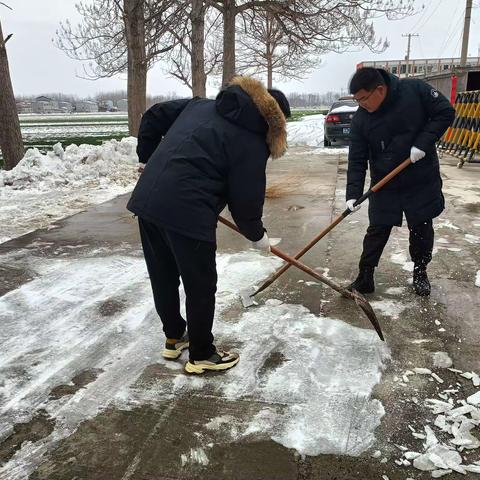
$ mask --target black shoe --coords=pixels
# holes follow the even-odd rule
[[[431,291],[431,286],[426,271],[426,267],[422,266],[415,265],[413,273],[413,285],[415,293],[420,296],[426,296],[430,295]]]
[[[374,275],[374,271],[375,267],[360,267],[359,273],[357,277],[347,288],[349,291],[355,290],[362,294],[371,293],[375,292]]]

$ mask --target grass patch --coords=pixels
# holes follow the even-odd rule
[[[328,109],[316,109],[312,110],[292,110],[291,115],[291,116],[288,120],[289,122],[296,121],[306,116],[322,114],[326,114],[328,111]]]

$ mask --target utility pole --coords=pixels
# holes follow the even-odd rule
[[[409,66],[410,61],[411,41],[411,37],[417,37],[420,35],[416,34],[412,34],[411,33],[407,34],[402,34],[402,37],[408,37],[407,52],[406,57],[405,55],[406,65],[406,76],[408,76],[410,68],[410,64]]]
[[[466,64],[468,52],[469,33],[470,29],[471,14],[472,6],[472,0],[466,0],[465,19],[464,24],[463,35],[461,55],[461,60],[460,65],[465,66]]]

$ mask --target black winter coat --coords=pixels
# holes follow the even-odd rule
[[[259,81],[246,77],[236,77],[229,86],[219,94],[215,100],[197,98],[165,102],[153,106],[143,116],[139,132],[137,152],[141,163],[147,163],[127,206],[131,212],[155,224],[195,239],[214,242],[218,216],[227,204],[235,222],[244,236],[253,241],[258,241],[264,234],[262,215],[266,183],[265,172],[268,156],[277,157],[282,155],[286,148],[286,121],[278,105]]]
[[[366,171],[369,163],[372,186],[410,156],[410,148],[414,146],[426,152],[426,156],[408,167],[389,182],[380,190],[369,197],[369,219],[371,225],[401,225],[403,212],[408,223],[414,225],[438,216],[444,210],[444,198],[441,190],[442,183],[435,144],[453,121],[455,112],[447,99],[439,92],[423,81],[416,79],[399,79],[383,70],[379,70],[386,80],[388,88],[387,96],[379,109],[371,114],[360,107],[352,119],[347,178],[346,199],[358,199],[363,193]]]

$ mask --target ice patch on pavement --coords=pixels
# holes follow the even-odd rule
[[[197,448],[195,449],[191,448],[188,454],[181,454],[181,465],[183,468],[186,464],[191,463],[199,464],[205,466],[209,464],[209,460],[203,448]]]
[[[437,223],[435,226],[436,229],[447,228],[455,230],[459,230],[459,227],[455,225],[449,220],[444,220],[444,221]]]
[[[438,368],[447,368],[451,367],[453,363],[451,358],[450,357],[447,352],[434,352],[433,354],[432,352],[432,357],[434,366]]]
[[[372,307],[375,311],[377,310],[381,311],[383,315],[388,316],[395,320],[399,318],[402,313],[408,308],[408,305],[389,299],[382,300],[372,301],[370,303]]]
[[[161,346],[164,340],[160,323],[153,309],[150,287],[143,259],[138,256],[112,255],[101,257],[86,254],[73,260],[29,257],[30,267],[37,277],[0,298],[2,329],[0,333],[0,365],[3,381],[0,387],[0,439],[11,433],[15,424],[29,420],[41,406],[56,422],[53,434],[36,442],[25,442],[12,458],[0,468],[0,478],[4,475],[10,480],[26,479],[46,454],[59,442],[73,433],[81,422],[93,418],[106,407],[133,408],[142,403],[164,401],[178,394],[202,394],[207,385],[212,394],[232,400],[244,399],[259,403],[260,409],[248,419],[237,419],[239,426],[231,435],[254,435],[275,440],[304,454],[337,453],[357,455],[370,447],[374,440],[374,431],[384,412],[380,402],[371,398],[372,388],[379,382],[389,351],[372,330],[354,327],[338,320],[313,315],[305,307],[273,301],[244,313],[240,319],[224,316],[237,299],[238,290],[264,279],[278,267],[280,260],[249,251],[232,255],[219,254],[217,260],[219,277],[216,319],[214,329],[218,344],[234,340],[241,354],[241,361],[237,367],[224,376],[192,377],[184,375],[181,364],[172,364],[161,357]],[[50,394],[54,387],[70,383],[72,378],[87,369],[98,369],[100,373],[96,379],[73,394],[51,399]],[[151,384],[138,386],[136,382],[148,365],[162,365],[167,373]],[[201,463],[206,459],[197,451],[183,453],[185,462]],[[106,316],[101,309],[111,301],[119,310]],[[267,367],[271,355],[281,360]],[[271,402],[270,412],[263,412],[266,402]],[[215,421],[210,426],[215,434]]]
[[[413,272],[414,263],[413,262],[408,260],[406,253],[404,251],[400,252],[396,252],[390,256],[390,260],[394,263],[402,266],[402,269],[406,271]]]

